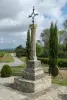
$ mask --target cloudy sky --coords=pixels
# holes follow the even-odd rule
[[[36,11],[39,15],[35,18],[35,24],[36,22],[38,26],[37,29],[37,40],[40,39],[40,34],[44,28],[49,28],[50,26],[51,21],[55,22],[57,21],[58,28],[61,29],[62,29],[62,24],[65,19],[67,19],[67,0],[0,0],[0,49],[9,48],[13,48],[20,44],[22,44],[22,46],[25,46],[27,32],[29,24],[31,24],[31,19],[28,18],[28,17],[32,12],[32,7],[35,6]]]

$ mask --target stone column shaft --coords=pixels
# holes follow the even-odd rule
[[[34,25],[31,25],[31,51],[30,60],[37,60],[36,53],[36,25],[32,26]]]

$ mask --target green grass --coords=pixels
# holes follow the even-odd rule
[[[13,62],[14,60],[10,53],[7,53],[3,56],[5,57],[0,58],[0,62]]]
[[[20,65],[22,66],[13,67],[12,70],[12,76],[21,76],[23,72],[23,70],[26,68],[24,66],[26,65]]]
[[[15,76],[22,76],[23,72],[23,71],[26,67],[26,57],[21,57],[23,58],[19,58],[25,63],[23,65],[15,67],[12,67],[12,75]]]
[[[20,60],[24,62],[25,64],[26,62],[26,57],[21,57]]]
[[[57,84],[64,86],[67,86],[67,79],[63,79],[55,78],[57,79],[52,78],[52,83]]]
[[[62,78],[62,76],[60,74],[55,78],[52,77],[52,83],[55,84],[62,85],[63,86],[67,86],[67,78]],[[42,64],[42,66],[44,70],[44,72],[48,72],[48,65],[46,64]]]

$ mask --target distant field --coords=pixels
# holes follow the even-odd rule
[[[14,60],[10,53],[7,53],[4,55],[5,56],[0,58],[0,62],[13,62]]]

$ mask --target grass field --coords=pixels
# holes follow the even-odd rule
[[[10,53],[6,53],[1,59],[0,57],[0,62],[13,62],[14,60]]]
[[[59,75],[55,78],[52,78],[52,83],[61,85],[66,86],[67,86],[67,69],[62,69],[64,70],[58,70],[60,71]]]
[[[55,78],[52,77],[52,83],[57,84],[64,86],[67,86],[67,69],[66,68],[64,69],[65,68],[60,69],[59,67],[59,75]],[[46,64],[47,65],[43,64],[42,65],[44,72],[48,72],[48,65]]]

